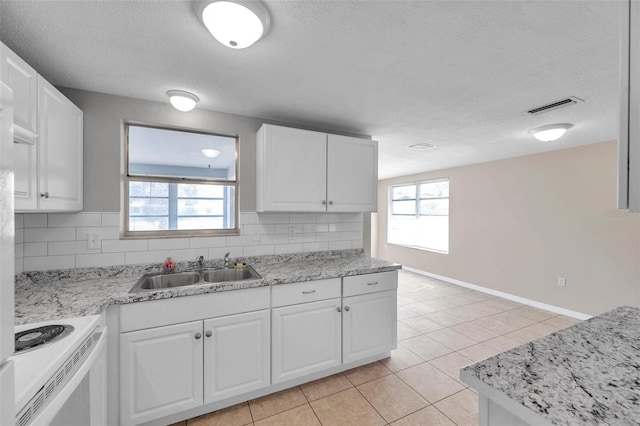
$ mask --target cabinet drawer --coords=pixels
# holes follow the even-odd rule
[[[311,302],[333,298],[341,297],[340,284],[340,278],[333,278],[335,279],[320,280],[291,284],[279,285],[272,287],[272,307],[276,307]]]
[[[343,277],[343,297],[345,297],[382,291],[397,289],[397,271],[389,271],[380,273]]]

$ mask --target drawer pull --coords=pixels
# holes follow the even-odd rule
[[[374,285],[377,285],[378,284],[377,280],[376,282],[370,282],[366,284],[370,286]]]
[[[316,292],[315,288],[314,290],[302,291],[302,294],[312,294]]]

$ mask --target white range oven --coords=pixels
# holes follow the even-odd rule
[[[15,341],[16,351],[12,357],[15,373],[15,425],[20,426],[38,425],[65,426],[94,426],[106,424],[106,338],[107,330],[102,316],[91,316],[49,321],[15,326]]]

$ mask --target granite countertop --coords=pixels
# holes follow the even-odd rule
[[[515,409],[526,407],[539,421],[535,424],[574,425],[615,425],[640,424],[640,309],[624,306],[467,367],[461,371],[461,378],[480,392],[488,391],[499,397],[505,396],[516,404]]]
[[[340,277],[388,271],[399,269],[401,265],[366,256],[360,249],[239,258],[236,260],[249,264],[261,275],[262,279],[220,283],[211,283],[134,293],[128,293],[143,274],[161,271],[161,264],[157,264],[74,269],[24,273],[17,277],[15,293],[15,325],[42,321],[100,314],[108,305],[140,302],[209,293]],[[176,262],[176,271],[197,268],[196,262]],[[205,267],[222,268],[222,263],[220,259],[205,262]]]

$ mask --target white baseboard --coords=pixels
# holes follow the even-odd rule
[[[530,306],[581,320],[585,320],[591,318],[592,316],[578,312],[532,300],[500,291],[484,287],[459,280],[421,270],[403,265],[402,269],[407,271],[426,276],[463,287],[509,300]]]

